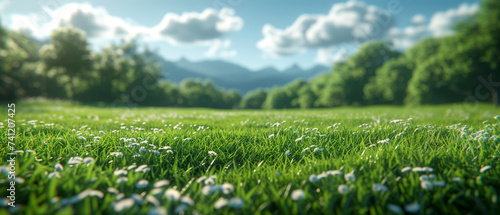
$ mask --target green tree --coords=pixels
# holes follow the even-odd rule
[[[31,96],[41,96],[42,88],[41,84],[44,78],[40,73],[37,73],[37,67],[39,43],[33,39],[23,34],[11,31],[8,31],[0,27],[0,100],[13,100],[24,97]]]
[[[290,100],[285,89],[281,87],[276,86],[268,92],[266,99],[263,103],[262,108],[267,109],[279,109],[290,108],[291,106],[289,102]]]
[[[241,99],[240,107],[246,109],[258,109],[262,108],[263,104],[266,99],[267,95],[267,91],[261,88],[259,88],[253,91],[249,92],[248,93],[248,94],[244,96],[242,100]]]
[[[314,107],[314,102],[316,101],[317,97],[313,90],[312,91],[311,86],[309,83],[301,88],[300,89],[297,94],[297,98],[293,102],[301,108],[310,108]]]
[[[408,82],[411,78],[414,67],[413,62],[405,57],[400,57],[398,58],[394,58],[384,63],[376,72],[376,74],[364,88],[364,94],[367,99],[372,100],[379,100],[385,103],[400,105],[404,104],[404,100],[407,94],[406,90]]]
[[[391,48],[392,44],[385,41],[377,41],[363,45],[357,53],[351,56],[344,62],[336,63],[333,68],[333,74],[320,98],[320,104],[329,107],[344,105],[358,105],[377,104],[382,101],[366,98],[363,91],[364,86],[366,85],[375,74],[376,70],[382,66],[387,61],[393,58],[400,56],[399,52],[395,51]]]
[[[77,92],[76,89],[83,90],[85,87],[85,80],[90,75],[89,71],[92,67],[92,62],[90,57],[91,52],[88,46],[84,32],[78,29],[71,27],[65,27],[53,31],[51,35],[51,40],[52,44],[46,45],[41,49],[41,58],[43,62],[48,70],[56,69],[60,75],[64,76],[67,80],[67,85],[69,89],[69,98],[74,98]]]
[[[134,80],[133,61],[124,57],[121,49],[114,45],[112,45],[105,48],[100,52],[94,53],[92,57],[94,66],[93,71],[93,77],[89,88],[79,96],[81,100],[92,101],[106,102],[110,103],[119,98],[121,94],[126,93],[127,88]]]

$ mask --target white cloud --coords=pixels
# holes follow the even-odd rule
[[[453,8],[443,12],[436,12],[432,17],[428,25],[425,25],[425,17],[419,14],[415,15],[412,19],[412,25],[406,27],[402,29],[393,28],[387,33],[387,38],[393,41],[394,45],[399,48],[405,49],[417,43],[421,38],[430,36],[441,37],[453,34],[452,26],[461,20],[463,20],[475,14],[479,11],[479,7],[476,3],[472,5],[462,4],[457,8]]]
[[[38,13],[26,15],[15,14],[11,16],[11,29],[27,32],[39,39],[46,39],[54,29],[66,26],[73,26],[82,29],[86,34],[87,38],[93,42],[115,40],[122,37],[129,38],[139,36],[148,41],[167,41],[174,45],[198,45],[211,46],[217,51],[217,46],[220,46],[220,38],[230,32],[239,31],[243,25],[243,21],[240,17],[236,16],[233,10],[224,8],[217,12],[213,9],[207,9],[201,13],[192,12],[179,15],[171,13],[167,13],[157,26],[151,27],[143,26],[116,16],[109,14],[105,8],[99,7],[95,7],[87,3],[68,3],[58,8],[54,8],[50,10],[46,9],[42,10]]]
[[[452,8],[443,12],[436,12],[427,23],[426,17],[421,14],[417,14],[411,18],[411,25],[401,28],[392,27],[395,21],[391,12],[397,15],[397,11],[385,10],[356,1],[351,1],[344,3],[334,4],[328,14],[304,14],[298,17],[292,25],[284,29],[279,29],[267,24],[262,27],[263,38],[257,43],[257,47],[263,51],[265,55],[278,56],[286,56],[310,49],[317,50],[316,62],[327,64],[343,60],[350,53],[346,50],[338,47],[342,44],[351,44],[358,45],[371,39],[387,39],[393,41],[395,47],[402,49],[408,48],[418,42],[421,38],[429,36],[440,37],[452,34],[452,26],[459,21],[477,13],[479,9],[478,4],[462,4],[457,8]]]
[[[479,11],[479,6],[476,4],[468,5],[463,3],[456,9],[450,9],[444,12],[438,12],[434,14],[430,21],[429,28],[433,35],[439,37],[449,35],[453,33],[452,29],[453,25],[459,21],[471,16],[475,14]]]
[[[1,0],[0,3],[0,12],[4,10],[10,3],[10,0]]]
[[[210,57],[222,57],[226,58],[229,57],[233,57],[237,55],[237,51],[233,49],[230,49],[231,43],[231,41],[229,40],[215,40],[211,45],[205,54],[205,56]]]
[[[234,31],[239,31],[243,25],[243,21],[240,17],[236,16],[234,10],[225,8],[222,8],[218,13],[216,10],[208,8],[201,13],[192,12],[179,15],[171,13],[166,14],[161,22],[153,28],[154,33],[156,33],[161,37],[167,38],[171,43],[180,44],[185,44],[204,43],[211,42],[220,38],[227,33]]]
[[[86,3],[68,3],[54,10],[45,10],[35,14],[23,15],[15,14],[11,16],[12,23],[11,28],[20,31],[29,32],[34,36],[40,39],[47,38],[54,29],[67,26],[73,26],[84,31],[89,39],[100,39],[113,38],[123,36],[132,37],[148,31],[146,27],[131,25],[126,22],[121,18],[110,15],[103,7],[94,7]]]
[[[363,2],[349,1],[350,2],[334,4],[328,14],[323,14],[316,15],[304,14],[298,17],[294,23],[285,29],[278,29],[268,24],[263,27],[262,31],[264,38],[257,43],[257,47],[265,52],[280,56],[294,54],[305,49],[321,49],[334,47],[342,43],[355,43],[359,41],[363,42],[372,39],[380,38],[385,35],[386,31],[393,25],[394,21],[390,12],[374,6],[365,5]]]
[[[387,38],[393,41],[394,46],[398,48],[405,49],[413,45],[418,42],[421,38],[428,36],[430,36],[430,33],[427,26],[423,25],[420,25],[416,26],[408,26],[403,29],[392,28],[388,33]]]
[[[415,25],[420,25],[425,23],[426,21],[426,20],[425,16],[421,14],[416,14],[418,15],[413,16],[411,20],[411,23]]]
[[[329,66],[336,62],[343,61],[345,61],[349,55],[349,51],[345,48],[339,48],[335,49],[329,48],[322,48],[318,49],[317,54],[315,61],[318,63]]]

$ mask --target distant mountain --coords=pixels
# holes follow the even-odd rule
[[[243,94],[260,87],[265,88],[276,86],[283,86],[299,78],[306,79],[310,79],[321,73],[329,72],[331,70],[327,67],[318,65],[308,69],[304,69],[297,65],[293,65],[290,67],[280,71],[273,67],[267,67],[254,71],[240,65],[234,63],[218,60],[209,60],[194,62],[189,61],[183,58],[177,61],[169,61],[159,56],[156,58],[162,67],[161,71],[165,79],[174,83],[178,83],[187,78],[193,78],[210,79],[218,86],[227,89],[237,89]]]

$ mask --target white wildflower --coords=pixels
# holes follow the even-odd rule
[[[236,197],[234,197],[230,199],[229,203],[231,207],[235,209],[239,209],[243,207],[244,203],[243,199]]]
[[[170,188],[165,191],[165,194],[164,194],[167,199],[176,201],[179,200],[180,196],[180,195],[179,191]]]
[[[118,202],[114,202],[112,206],[114,211],[116,212],[120,212],[133,206],[134,206],[135,202],[132,198],[127,198]]]
[[[353,172],[349,173],[348,173],[344,175],[345,180],[348,181],[355,181],[356,179],[356,178]]]
[[[394,213],[399,214],[403,213],[403,211],[401,207],[397,205],[393,204],[387,204],[387,206],[388,210]]]
[[[224,207],[227,206],[227,205],[229,201],[226,199],[222,197],[220,198],[215,202],[214,207],[214,208],[218,210],[219,209]]]
[[[136,184],[136,188],[140,189],[144,188],[148,186],[148,181],[143,179],[141,180],[139,180]]]
[[[291,194],[291,196],[292,200],[297,201],[302,200],[305,194],[305,192],[301,189],[296,189],[298,190],[294,190]]]
[[[421,188],[427,190],[433,189],[433,183],[429,181],[428,181],[424,180],[426,181],[421,181]]]
[[[116,182],[117,183],[119,184],[124,183],[128,181],[128,178],[126,177],[121,177],[117,179]]]
[[[338,192],[342,194],[347,194],[350,190],[348,186],[344,184],[342,184],[338,186]]]
[[[489,165],[487,165],[485,166],[480,169],[480,173],[483,173],[489,170],[490,168],[491,170],[491,166]]]
[[[417,203],[412,203],[410,204],[409,204],[405,206],[405,210],[410,213],[417,213],[420,209],[420,205]]]
[[[389,190],[388,187],[382,184],[378,183],[374,184],[372,186],[372,191],[375,192],[387,192]]]
[[[405,167],[402,169],[401,170],[402,173],[409,171],[413,170],[412,169],[412,167]]]
[[[168,186],[170,183],[170,181],[166,180],[159,180],[161,181],[157,181],[154,185],[155,188],[159,188],[161,187]]]

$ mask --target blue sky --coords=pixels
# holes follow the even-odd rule
[[[403,50],[424,37],[430,36],[439,37],[451,34],[450,28],[456,22],[478,12],[480,1],[464,0],[457,1],[405,0],[339,1],[317,0],[313,1],[295,0],[159,0],[146,1],[92,0],[87,1],[53,0],[28,1],[0,0],[0,12],[3,25],[13,29],[26,31],[41,39],[47,38],[51,31],[58,27],[69,25],[81,26],[86,33],[93,49],[98,49],[121,37],[129,38],[133,35],[140,35],[140,41],[158,50],[161,55],[170,60],[175,60],[184,57],[190,60],[219,59],[238,63],[253,69],[272,66],[282,69],[295,64],[308,68],[318,63],[329,65],[355,52],[362,43],[370,39],[385,39],[393,41],[396,47]]]

